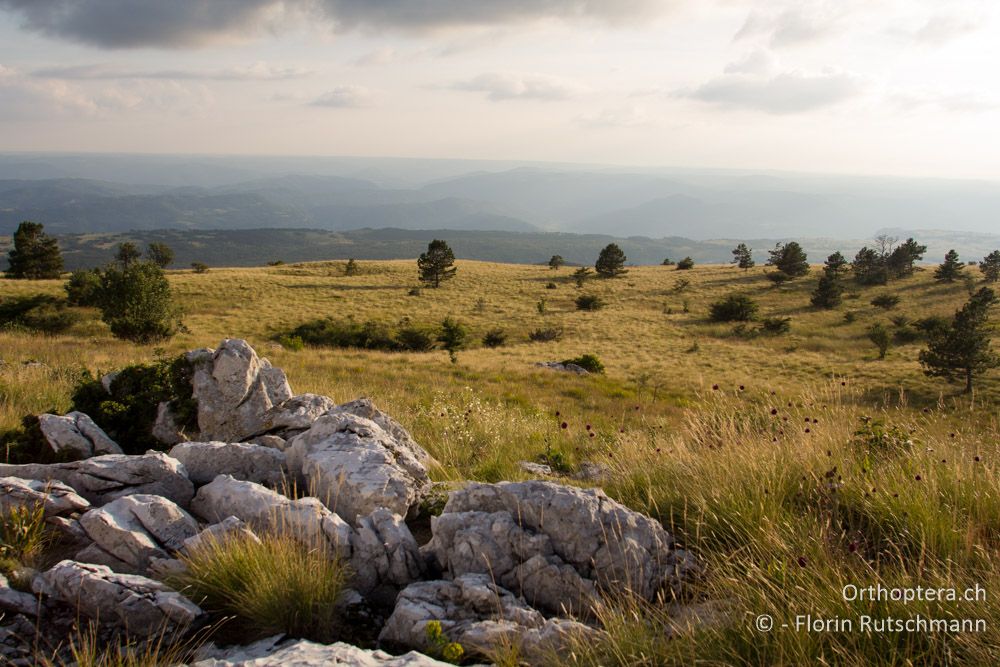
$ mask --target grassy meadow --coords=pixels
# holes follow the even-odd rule
[[[100,373],[240,336],[287,373],[294,391],[326,394],[341,402],[365,395],[407,427],[439,462],[432,476],[446,481],[524,479],[517,461],[557,460],[572,472],[584,460],[608,465],[607,494],[658,518],[707,566],[684,604],[643,605],[625,595],[598,611],[609,637],[600,645],[579,646],[560,661],[588,665],[996,664],[1000,648],[1000,479],[997,468],[1000,427],[1000,370],[979,379],[974,397],[960,394],[961,387],[924,375],[916,358],[923,342],[893,345],[883,361],[865,333],[873,322],[950,315],[969,298],[965,283],[935,284],[928,266],[886,286],[861,288],[849,282],[843,305],[835,310],[814,310],[808,300],[820,271],[775,288],[760,268],[643,266],[613,280],[592,279],[579,289],[570,276],[572,269],[459,261],[455,280],[411,295],[417,283],[415,261],[361,261],[359,274],[346,276],[344,261],[168,274],[184,316],[185,331],[160,346],[139,346],[113,339],[95,311],[81,310],[81,320],[65,335],[47,336],[21,331],[0,331],[0,431],[17,426],[24,414],[69,409],[69,395],[83,368]],[[449,315],[470,327],[470,344],[453,365],[444,350],[416,353],[331,349],[284,349],[275,338],[306,321],[322,317],[435,325]],[[821,617],[985,618],[985,632],[796,632],[796,615]],[[759,303],[761,317],[791,317],[790,334],[747,338],[708,320],[709,303],[733,292],[748,294]],[[985,588],[985,601],[847,601],[840,592],[846,586]],[[534,363],[596,354],[607,368],[604,375],[578,376],[535,367]],[[62,281],[1,281],[0,296],[63,293]],[[484,333],[499,326],[509,335],[506,346],[490,349],[479,344]],[[597,311],[577,311],[574,301],[580,294],[596,294],[608,305]],[[561,327],[561,341],[530,343],[530,330]],[[900,296],[900,304],[888,312],[869,303],[883,292]],[[774,618],[775,629],[762,633],[754,624],[762,613]]]

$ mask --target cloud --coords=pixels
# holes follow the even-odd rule
[[[744,23],[734,36],[734,41],[756,38],[762,38],[772,48],[788,47],[817,41],[839,33],[845,28],[845,19],[851,10],[851,2],[844,0],[830,2],[821,0],[801,3],[775,10],[751,10]]]
[[[146,47],[187,48],[222,42],[241,41],[269,32],[278,32],[298,22],[324,23],[340,31],[359,28],[422,31],[462,26],[517,25],[548,19],[595,22],[613,25],[636,22],[665,12],[682,0],[409,0],[0,0],[0,10],[12,11],[21,17],[25,28],[49,36],[106,48],[137,48]]]
[[[365,53],[351,62],[352,65],[360,67],[379,66],[390,64],[399,59],[402,55],[395,49],[391,47],[385,47]]]
[[[956,40],[968,34],[976,31],[982,26],[982,22],[945,15],[930,16],[920,27],[911,30],[893,29],[889,31],[890,35],[908,40],[921,45],[937,47]]]
[[[724,70],[724,74],[769,74],[777,68],[777,58],[769,51],[762,49],[757,49],[738,61],[733,62],[727,65]]]
[[[790,114],[810,111],[838,104],[861,94],[863,87],[858,79],[849,74],[830,72],[811,74],[794,71],[788,71],[768,76],[757,76],[742,74],[725,74],[695,88],[677,91],[676,96],[698,100],[725,109],[747,109],[773,114]]]
[[[487,98],[494,101],[501,101],[517,99],[526,100],[553,101],[565,100],[577,97],[586,90],[583,86],[568,80],[541,74],[493,73],[485,73],[472,79],[453,83],[448,87],[455,90],[485,93]]]
[[[374,102],[374,95],[370,90],[362,86],[352,85],[342,85],[336,87],[310,102],[310,106],[333,108],[360,108],[372,106]]]
[[[42,68],[34,70],[30,75],[40,79],[79,80],[153,79],[178,80],[233,81],[272,81],[297,79],[312,75],[311,71],[293,67],[278,68],[259,62],[248,67],[201,71],[191,70],[141,70],[123,69],[97,64]]]
[[[910,91],[906,92],[897,92],[889,95],[888,100],[897,110],[905,112],[912,112],[925,110],[940,111],[955,113],[981,113],[994,111],[1000,108],[1000,103],[995,99],[985,96],[978,92],[955,92]]]
[[[578,118],[578,122],[588,127],[605,128],[626,128],[646,126],[651,124],[651,120],[644,109],[640,106],[630,105],[631,106],[605,108],[597,113],[584,115]]]

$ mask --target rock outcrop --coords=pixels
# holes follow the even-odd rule
[[[272,366],[268,360],[260,357],[244,339],[225,339],[216,350],[204,349],[188,352],[187,359],[193,369],[192,379],[193,397],[197,402],[199,437],[204,440],[230,442],[240,442],[263,431],[265,414],[274,406],[290,398],[292,393],[284,372]]]
[[[136,574],[145,573],[155,559],[165,559],[183,547],[185,541],[198,533],[199,527],[196,521],[176,504],[163,497],[139,494],[122,497],[102,507],[88,511],[80,517],[79,523],[93,544],[77,554],[76,561],[106,565],[117,572]]]
[[[195,624],[203,615],[201,609],[178,593],[159,582],[137,575],[119,574],[102,565],[84,564],[65,559],[38,577],[32,585],[36,593],[45,594],[75,608],[83,615],[100,621],[102,625],[116,625],[136,636],[155,636],[162,632],[166,636]]]
[[[340,409],[322,415],[311,427],[288,442],[286,450],[289,471],[301,479],[304,486],[347,521],[352,522],[359,516],[366,516],[382,506],[401,516],[411,515],[431,485],[426,469],[406,442],[400,442],[375,422]]]
[[[42,414],[38,416],[40,430],[55,455],[60,458],[83,459],[96,455],[111,454],[122,454],[121,448],[86,414],[74,411],[62,416],[51,414]]]
[[[518,656],[530,664],[553,664],[560,650],[574,640],[584,640],[597,637],[598,631],[581,623],[564,619],[547,619],[509,591],[493,583],[490,577],[484,574],[466,574],[449,581],[425,581],[412,584],[400,593],[394,610],[380,634],[379,640],[388,646],[426,650],[432,649],[426,625],[433,620],[439,622],[444,636],[451,642],[458,642],[467,652],[486,657],[499,649],[513,648]]]
[[[285,456],[283,452],[273,448],[246,443],[198,442],[184,442],[174,446],[168,454],[182,463],[190,480],[197,485],[207,484],[220,474],[230,475],[236,479],[250,481],[270,486],[278,485],[286,477]]]
[[[672,538],[657,521],[628,509],[595,489],[586,490],[540,481],[473,484],[452,493],[441,515],[432,519],[433,538],[425,548],[435,556],[442,569],[457,577],[469,573],[490,574],[499,584],[523,596],[530,605],[555,613],[566,610],[585,614],[599,590],[630,590],[650,600],[665,586],[678,594],[681,582],[693,573],[693,565],[687,553],[674,549]]]
[[[194,493],[194,489],[181,463],[161,452],[148,452],[144,455],[134,456],[120,454],[97,456],[79,461],[51,464],[0,464],[0,476],[10,476],[35,480],[58,480],[69,486],[94,505],[102,505],[123,496],[138,494],[160,495],[184,507],[189,503]]]
[[[345,667],[446,667],[449,663],[444,663],[422,654],[411,651],[403,655],[395,656],[380,650],[367,650],[341,642],[325,645],[303,640],[289,641],[278,644],[273,638],[249,647],[239,647],[225,651],[216,651],[216,656],[192,663],[190,667],[322,667],[332,665],[341,665]]]
[[[0,482],[0,512],[5,514],[16,508],[34,508],[41,504],[46,517],[62,516],[87,510],[91,504],[78,494],[69,486],[57,480],[42,481],[15,477],[1,477]]]

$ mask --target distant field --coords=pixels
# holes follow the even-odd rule
[[[365,394],[405,425],[440,462],[437,479],[515,479],[524,476],[516,462],[559,453],[571,469],[586,459],[610,466],[609,494],[656,516],[711,565],[703,598],[729,607],[731,621],[691,628],[659,617],[681,640],[648,649],[680,665],[693,655],[712,664],[840,664],[854,660],[874,664],[940,664],[946,655],[958,655],[957,664],[986,664],[1000,647],[999,589],[984,604],[946,610],[990,617],[988,633],[955,637],[756,633],[748,625],[754,614],[873,612],[837,599],[843,583],[908,585],[1000,582],[1000,487],[996,466],[1000,428],[1000,370],[980,380],[974,400],[956,393],[961,388],[924,376],[916,359],[922,342],[893,346],[883,362],[864,333],[870,324],[903,314],[913,320],[933,314],[950,315],[969,297],[965,284],[936,285],[928,268],[882,288],[849,287],[843,307],[825,312],[808,306],[819,270],[778,289],[757,268],[744,272],[729,266],[698,266],[689,272],[656,266],[634,268],[617,280],[591,280],[580,290],[570,279],[572,269],[459,261],[457,277],[443,287],[409,295],[417,284],[415,261],[360,261],[360,275],[345,276],[343,261],[247,269],[212,269],[207,273],[169,272],[188,330],[162,346],[139,347],[112,339],[94,311],[64,337],[0,332],[0,430],[15,426],[23,414],[68,409],[70,389],[81,366],[100,372],[241,336],[288,373],[294,391],[324,393],[342,402]],[[319,317],[437,324],[449,314],[470,326],[472,344],[453,365],[444,351],[401,353],[325,349],[285,350],[273,339],[305,321]],[[743,339],[730,326],[707,321],[709,303],[734,291],[757,299],[764,317],[791,317],[790,334]],[[867,453],[855,443],[864,415],[896,427],[914,442],[903,457]],[[564,359],[594,353],[606,364],[606,375],[580,377],[534,367],[536,362]],[[63,292],[61,281],[2,281],[0,296]],[[559,342],[529,343],[528,332],[539,327],[562,327],[565,336]],[[509,344],[496,350],[480,346],[481,335],[495,327],[506,329]],[[595,312],[577,311],[573,300],[582,293],[599,295],[608,305]],[[945,613],[932,605],[908,608],[878,603],[875,612]],[[869,304],[873,297],[886,292],[900,296],[899,306],[887,312]]]

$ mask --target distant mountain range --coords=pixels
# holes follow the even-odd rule
[[[978,181],[828,176],[710,170],[627,169],[596,166],[362,158],[301,158],[0,154],[0,234],[10,234],[21,220],[35,220],[58,236],[99,233],[268,229],[346,231],[372,229],[585,234],[665,240],[681,238],[702,242],[718,239],[869,239],[885,228],[911,229],[916,236],[932,236],[946,245],[963,243],[973,255],[982,255],[996,245],[989,235],[1000,234],[1000,184]]]
[[[99,233],[61,236],[60,240],[67,269],[97,267],[112,261],[116,244],[128,240],[143,246],[152,242],[165,242],[175,250],[174,268],[184,268],[197,261],[213,266],[260,266],[270,262],[291,262],[330,260],[412,259],[425,250],[432,238],[445,238],[460,259],[502,262],[544,264],[553,254],[561,254],[570,264],[593,265],[600,249],[612,241],[618,243],[627,255],[629,264],[660,264],[664,258],[679,259],[689,255],[699,263],[728,263],[737,240],[698,241],[676,237],[656,239],[587,234],[453,230],[407,230],[389,229],[337,231],[303,229],[197,230],[157,230],[122,233]],[[946,250],[955,247],[963,259],[979,259],[986,254],[981,247],[1000,248],[1000,236],[971,235],[964,239],[952,234],[943,236],[927,233],[919,237],[929,248],[926,261],[940,262]],[[838,249],[850,258],[867,240],[800,239],[812,262],[819,262]],[[757,261],[763,264],[776,239],[748,239]],[[10,238],[0,238],[0,269],[5,267]]]

